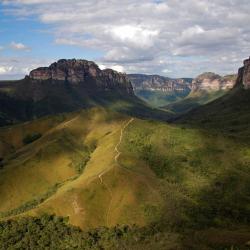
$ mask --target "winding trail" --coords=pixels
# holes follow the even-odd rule
[[[124,130],[129,126],[129,124],[133,122],[134,120],[134,118],[132,118],[121,128],[119,140],[114,149],[114,150],[116,153],[115,157],[114,158],[115,164],[116,162],[119,166],[118,160],[120,155],[123,152],[119,151],[119,147],[122,142]],[[109,223],[109,216],[111,208],[113,198],[113,194],[111,189],[108,186],[103,180],[102,177],[105,173],[109,171],[109,169],[105,171],[104,171],[98,176],[100,180],[101,184],[103,184],[105,186],[109,193],[111,198],[110,201],[108,209],[106,215],[106,224],[108,227]]]

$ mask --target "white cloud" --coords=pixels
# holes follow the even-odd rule
[[[6,66],[0,66],[0,75],[6,74],[12,71],[13,67],[9,66],[8,67]]]
[[[6,57],[0,56],[0,80],[15,79],[20,79],[24,77],[24,75],[27,75],[32,69],[51,64],[51,63],[56,60],[33,59],[29,57],[24,57],[20,58],[16,57]]]
[[[14,50],[26,51],[30,51],[31,49],[27,46],[22,43],[18,43],[13,41],[13,42],[10,43],[10,48]]]
[[[40,22],[48,24],[49,31],[53,34],[55,43],[94,49],[103,52],[103,58],[96,58],[101,64],[109,66],[120,65],[126,72],[142,72],[164,74],[169,74],[173,76],[194,76],[202,71],[215,71],[221,74],[235,72],[242,63],[242,59],[249,56],[250,46],[250,30],[249,26],[250,18],[250,1],[244,0],[240,1],[236,0],[187,0],[183,1],[169,0],[156,1],[152,0],[125,0],[121,1],[115,0],[83,0],[4,0],[5,7],[4,11],[11,15],[19,17],[36,16]],[[221,60],[226,56],[227,60]]]
[[[124,67],[120,65],[105,64],[98,63],[98,65],[101,70],[107,69],[109,69],[107,68],[112,69],[118,72],[124,73],[125,71]]]
[[[111,37],[115,40],[119,41],[125,44],[125,45],[130,44],[131,44],[137,47],[147,48],[154,45],[154,40],[157,36],[159,32],[156,30],[151,30],[140,26],[128,25],[123,25],[121,26],[116,26],[109,28],[108,33],[111,33]]]
[[[114,66],[110,66],[110,68],[116,71],[121,72],[125,72],[125,70],[123,66],[119,65],[112,65]]]

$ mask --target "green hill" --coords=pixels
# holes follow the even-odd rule
[[[190,126],[201,127],[208,130],[217,131],[237,138],[239,137],[244,141],[248,139],[250,132],[248,124],[250,123],[250,91],[246,90],[241,87],[237,87],[224,96],[208,104],[198,108],[182,116],[177,119],[178,123],[184,123]]]
[[[164,109],[175,113],[178,115],[186,113],[198,107],[213,101],[222,96],[227,93],[225,92],[227,91],[221,90],[219,91],[210,92],[204,91],[200,91],[195,93],[191,93],[186,97],[176,102],[171,103],[164,107]]]
[[[69,224],[81,227],[84,231],[104,226],[113,227],[119,224],[138,225],[138,229],[113,240],[117,246],[132,244],[128,249],[142,249],[144,245],[152,249],[206,249],[221,249],[221,247],[244,246],[247,240],[249,229],[248,211],[249,164],[250,160],[249,145],[238,140],[198,128],[189,128],[156,121],[147,121],[98,108],[95,108],[70,114],[49,117],[27,123],[0,129],[1,145],[9,145],[9,151],[5,146],[1,147],[2,162],[0,191],[1,203],[0,208],[2,220],[13,219],[18,221],[27,216],[39,217],[46,213],[69,218]],[[29,135],[40,133],[41,137],[27,145],[22,140]],[[222,235],[218,239],[213,235]],[[104,240],[102,235],[99,243]],[[133,239],[138,234],[138,240]],[[112,233],[112,229],[106,233]],[[105,249],[117,249],[111,247]]]

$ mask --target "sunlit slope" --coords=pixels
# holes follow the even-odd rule
[[[5,158],[1,162],[1,173],[0,196],[6,202],[1,202],[0,209],[2,213],[18,207],[20,211],[25,210],[25,206],[30,206],[30,202],[36,199],[43,199],[53,193],[58,187],[71,178],[75,178],[81,173],[93,150],[94,150],[99,139],[112,130],[121,121],[119,117],[112,119],[112,117],[104,111],[92,109],[92,110],[73,114],[70,118],[63,118],[61,122],[50,129],[46,131],[42,131],[37,122],[34,123],[37,125],[36,132],[44,132],[42,137],[32,143],[21,147],[19,142],[19,138],[24,137],[27,132],[31,132],[34,127],[32,123],[22,125],[11,128],[12,133],[16,135],[17,141],[13,140],[7,141],[7,137],[2,136],[2,141],[8,142],[11,147],[16,146],[21,148],[12,154],[6,153],[1,157]],[[53,123],[54,118],[47,119],[48,124]],[[43,119],[41,123],[41,127],[44,121]]]
[[[32,122],[10,128],[19,139],[10,141],[18,150],[14,153],[3,154],[4,158],[1,176],[0,194],[4,201],[0,206],[2,218],[20,214],[53,213],[69,216],[71,223],[85,227],[92,227],[104,225],[114,225],[119,222],[132,224],[136,222],[142,225],[147,223],[143,210],[144,200],[158,205],[161,196],[150,193],[151,185],[155,185],[155,179],[152,172],[148,169],[144,175],[137,175],[120,166],[119,160],[122,154],[119,150],[124,139],[125,130],[134,123],[134,119],[117,113],[108,112],[103,109],[98,108],[69,115],[71,117],[61,117],[62,121],[55,124],[53,128],[47,126],[48,130],[36,129]],[[22,145],[23,131],[41,132],[42,137],[27,145]],[[46,122],[52,124],[53,117],[40,121],[42,125]],[[1,139],[6,141],[7,137]]]
[[[248,203],[250,180],[249,173],[250,153],[248,145],[235,138],[231,139],[218,133],[175,125],[169,125],[163,122],[142,120],[110,112],[100,108],[96,108],[72,114],[54,127],[47,130],[42,137],[30,144],[19,149],[15,159],[5,162],[1,171],[1,184],[0,189],[2,218],[31,215],[40,215],[44,213],[54,214],[69,217],[69,222],[84,229],[102,226],[113,226],[117,224],[129,224],[148,225],[152,223],[161,231],[175,233],[180,236],[185,230],[202,232],[205,238],[210,236],[209,228],[214,228],[214,232],[226,234],[224,241],[228,244],[227,237],[240,229],[247,229],[249,224],[249,208]]]
[[[118,223],[127,224],[135,224],[144,225],[149,222],[145,212],[145,204],[160,204],[161,198],[159,193],[155,189],[157,184],[153,172],[145,167],[141,175],[129,170],[121,165],[120,160],[123,156],[123,152],[119,151],[124,139],[125,131],[136,121],[132,118],[125,117],[117,122],[111,121],[106,124],[100,124],[92,128],[85,141],[92,140],[99,134],[100,138],[96,145],[97,146],[85,168],[83,174],[78,178],[67,183],[58,189],[57,193],[51,197],[28,214],[35,215],[42,213],[54,213],[65,216],[69,216],[70,223],[86,228],[101,226],[112,226]]]
[[[244,215],[244,201],[235,204],[236,194],[230,191],[221,197],[213,198],[213,193],[220,190],[213,190],[215,183],[222,182],[223,187],[230,184],[230,178],[236,178],[234,185],[244,193],[245,184],[249,182],[247,171],[250,158],[247,146],[215,134],[210,134],[201,130],[187,129],[158,122],[145,121],[112,113],[108,113],[102,109],[93,109],[75,114],[46,133],[38,140],[20,150],[16,160],[11,160],[4,167],[1,173],[1,196],[3,200],[0,210],[5,211],[19,207],[26,202],[44,195],[44,199],[21,211],[25,215],[29,214],[34,215],[46,212],[69,217],[71,223],[86,228],[104,225],[111,226],[119,223],[143,225],[153,221],[165,221],[170,224],[186,223],[190,224],[197,223],[191,214],[194,209],[211,209],[215,201],[221,203],[222,208],[230,206]],[[81,173],[78,168],[83,160],[86,165]],[[213,201],[207,200],[202,195],[207,193]],[[214,219],[218,220],[222,216],[228,216],[223,213]],[[53,192],[47,192],[53,187]],[[11,215],[19,214],[15,211]]]

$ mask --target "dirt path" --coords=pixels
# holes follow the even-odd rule
[[[77,197],[75,197],[73,202],[72,203],[72,204],[74,211],[75,214],[84,214],[84,209],[78,204]]]
[[[118,159],[121,154],[121,153],[118,148],[120,145],[122,141],[123,137],[123,133],[124,131],[128,126],[132,121],[133,123],[134,118],[131,118],[123,127],[121,130],[120,134],[119,141],[115,147],[114,150],[117,154],[115,155],[114,160],[117,164],[118,163]],[[107,171],[103,171],[101,174],[100,173],[98,177],[99,177],[101,183],[103,184],[102,176],[108,171],[110,170],[105,170]]]
[[[114,160],[118,165],[118,159],[121,154],[121,153],[118,148],[120,145],[122,141],[123,137],[124,130],[128,127],[130,123],[134,121],[134,118],[132,118],[121,128],[119,140],[114,149],[114,150],[116,153],[115,158],[114,156]],[[105,186],[109,193],[111,198],[110,201],[108,209],[106,215],[106,226],[109,226],[109,216],[111,209],[113,199],[113,195],[112,191],[108,186],[103,180],[102,177],[108,170],[107,170],[103,172],[98,176],[100,180],[101,184],[103,184]]]
[[[118,159],[121,154],[121,153],[118,148],[120,145],[122,141],[123,137],[123,133],[124,131],[129,125],[131,123],[134,121],[134,118],[131,118],[124,126],[121,130],[119,141],[115,148],[115,150],[117,153],[114,159],[116,163],[118,163]]]

